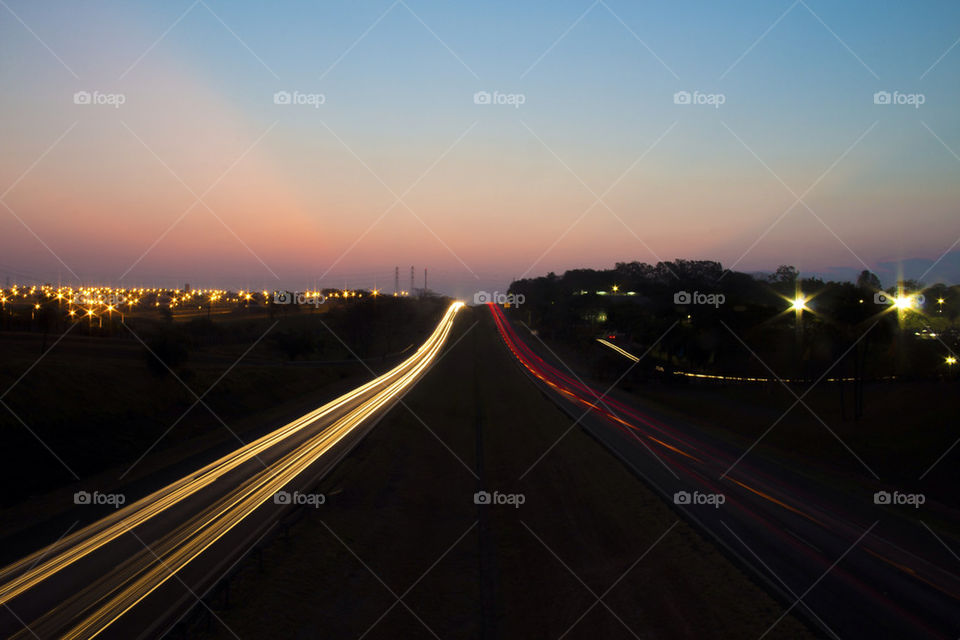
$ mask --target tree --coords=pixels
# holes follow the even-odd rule
[[[799,275],[798,271],[795,267],[788,265],[780,265],[769,278],[771,283],[794,286]]]
[[[856,282],[857,287],[871,291],[880,291],[882,287],[879,277],[867,270],[863,270],[859,275]]]
[[[919,281],[912,279],[905,279],[898,281],[898,289],[902,290],[909,293],[919,291],[923,289],[923,283]]]

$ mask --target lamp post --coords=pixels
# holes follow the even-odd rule
[[[808,310],[806,305],[807,299],[798,288],[795,293],[795,297],[790,302],[790,309],[794,310],[795,318],[795,347],[796,351],[795,355],[797,363],[798,378],[803,378],[802,353],[803,331],[803,321],[802,316],[804,311]]]

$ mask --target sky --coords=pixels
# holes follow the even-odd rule
[[[868,267],[889,282],[898,275],[960,283],[960,5],[954,2],[870,2],[778,1],[639,3],[622,0],[476,3],[378,0],[261,3],[214,0],[149,2],[1,1],[0,6],[0,273],[15,281],[292,288],[323,286],[377,287],[392,292],[396,265],[405,289],[413,265],[418,288],[428,268],[430,288],[463,297],[480,290],[505,290],[512,279],[633,260],[710,259],[749,273],[791,263],[803,272],[848,279]]]

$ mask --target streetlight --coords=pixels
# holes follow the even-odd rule
[[[789,303],[788,311],[793,310],[795,317],[794,327],[795,329],[795,336],[794,355],[798,366],[797,375],[798,378],[803,378],[803,363],[802,359],[803,345],[803,311],[810,311],[806,304],[809,298],[803,294],[799,286],[798,282],[795,291],[795,296],[791,299],[786,299]]]
[[[895,307],[899,310],[905,310],[909,309],[913,307],[915,302],[913,296],[907,295],[899,295],[894,298],[893,302]]]

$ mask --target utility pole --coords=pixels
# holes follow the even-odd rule
[[[397,265],[395,268],[395,279],[394,294],[395,296],[399,295],[399,268]]]
[[[413,295],[414,288],[415,284],[414,277],[414,266],[410,266],[410,288],[409,295]]]
[[[424,280],[423,295],[426,296],[427,290],[427,268],[424,268]]]

